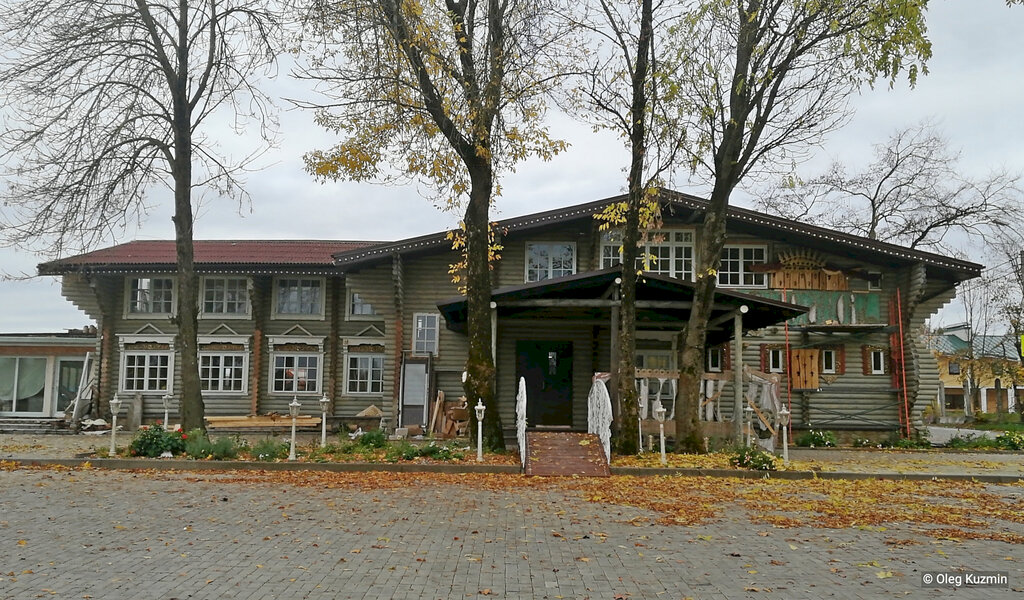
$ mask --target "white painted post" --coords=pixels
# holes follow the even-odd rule
[[[290,450],[288,460],[291,461],[296,461],[296,420],[299,413],[299,409],[301,405],[297,400],[297,396],[293,396],[293,401],[288,405],[292,423],[291,424],[291,429]]]
[[[110,401],[110,405],[112,416],[111,439],[110,440],[109,455],[111,458],[115,457],[116,447],[115,438],[116,440],[117,421],[117,417],[122,403],[116,394],[115,394]]]

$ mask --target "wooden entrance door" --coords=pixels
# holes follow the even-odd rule
[[[533,341],[518,341],[516,345],[517,361],[516,382],[522,377],[526,379],[527,399],[527,424],[532,427],[572,427],[572,376],[573,346],[571,342]]]

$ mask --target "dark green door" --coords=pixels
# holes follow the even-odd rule
[[[573,348],[571,342],[533,341],[516,341],[517,361],[517,383],[521,377],[526,379],[527,397],[527,426],[572,427],[572,370]]]

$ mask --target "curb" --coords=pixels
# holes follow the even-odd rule
[[[54,466],[79,467],[87,463],[96,469],[117,470],[201,471],[278,471],[439,473],[448,474],[478,473],[491,474],[522,474],[522,468],[516,465],[505,465],[386,463],[305,463],[301,462],[263,463],[244,461],[201,461],[166,459],[77,459],[13,457],[2,460],[26,466]],[[746,471],[722,469],[651,468],[645,467],[610,467],[612,475],[647,477],[662,476],[792,480],[827,479],[847,480],[952,481],[974,481],[984,483],[1006,484],[1024,481],[1024,473],[1017,475],[970,474],[962,473],[933,474],[923,473],[876,473],[809,471]]]

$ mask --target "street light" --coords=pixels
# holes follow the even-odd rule
[[[321,447],[326,447],[326,433],[327,429],[326,425],[327,413],[330,404],[330,400],[325,393],[319,401],[322,415],[322,419],[321,424],[322,424]]]
[[[665,447],[665,428],[664,424],[666,419],[666,415],[667,411],[659,399],[655,401],[654,416],[659,423],[660,437],[661,465],[667,465],[667,461]]]
[[[780,420],[780,426],[782,430],[783,446],[783,460],[784,464],[789,464],[788,445],[788,431],[791,413],[786,406],[783,406],[778,413]]]
[[[299,410],[301,406],[297,399],[297,396],[293,396],[293,401],[288,406],[291,419],[291,431],[290,450],[288,460],[291,461],[296,461],[296,454],[295,450],[296,442],[296,420],[299,414]]]
[[[164,429],[168,431],[170,430],[169,423],[169,413],[173,400],[173,396],[168,393],[161,397],[164,411],[164,416],[163,425]]]
[[[117,416],[121,407],[122,401],[118,397],[116,393],[109,402],[112,415],[112,423],[110,444],[109,453],[111,457],[115,457],[116,448],[115,441],[117,426]]]
[[[478,399],[478,404],[474,407],[478,423],[478,433],[477,462],[483,462],[482,447],[482,424],[486,408],[481,399]]]

